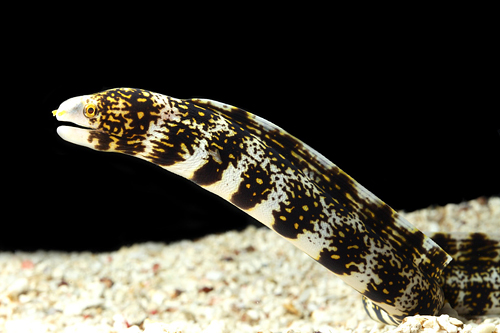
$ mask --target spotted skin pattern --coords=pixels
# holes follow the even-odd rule
[[[292,243],[342,279],[363,295],[368,314],[373,318],[391,324],[398,324],[405,316],[417,314],[437,314],[445,302],[442,284],[443,278],[448,284],[445,268],[452,258],[443,249],[404,219],[396,212],[318,152],[277,126],[264,119],[238,108],[214,101],[201,99],[182,100],[139,89],[119,88],[71,99],[63,103],[54,113],[59,120],[72,122],[86,129],[64,126],[58,128],[59,135],[67,141],[101,151],[122,153],[144,159],[190,180],[225,199],[261,222]],[[485,301],[477,299],[473,308],[484,308]]]
[[[436,233],[429,236],[438,244],[453,258],[452,264],[445,268],[441,284],[447,299],[456,311],[464,315],[475,315],[500,314],[500,248],[499,235],[489,235],[482,233],[456,233],[450,234]]]

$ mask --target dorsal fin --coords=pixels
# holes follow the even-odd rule
[[[203,107],[208,108],[226,118],[237,123],[281,154],[299,168],[307,176],[326,192],[338,200],[344,200],[346,205],[354,205],[358,209],[364,209],[367,216],[376,216],[376,219],[382,222],[373,228],[379,228],[381,234],[399,244],[403,248],[414,254],[414,260],[419,268],[431,278],[439,278],[444,268],[453,259],[431,239],[425,235],[399,214],[320,153],[308,145],[287,132],[280,127],[258,116],[239,108],[215,101],[206,99],[192,99],[188,101]]]
[[[328,192],[334,187],[334,184],[329,176],[337,173],[339,168],[332,162],[317,151],[278,126],[265,119],[239,108],[208,99],[190,99],[192,103],[211,109],[226,118],[243,126],[251,133],[255,135],[269,146],[272,147],[299,168],[311,179],[318,185]]]

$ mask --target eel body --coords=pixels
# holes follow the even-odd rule
[[[277,126],[264,119],[236,107],[205,99],[178,99],[140,89],[118,88],[70,99],[64,102],[52,113],[61,121],[71,122],[82,127],[61,126],[56,130],[64,140],[100,151],[123,153],[143,159],[190,180],[230,202],[273,230],[309,255],[363,295],[371,317],[390,324],[397,324],[407,315],[422,314],[436,315],[444,305],[445,298],[468,299],[460,294],[455,270],[449,275],[453,253],[453,238],[443,235],[437,237],[437,243],[417,229],[396,212],[318,152]],[[492,240],[492,246],[484,251],[494,260],[484,263],[493,267],[486,278],[491,284],[483,283],[484,296],[474,298],[474,303],[458,305],[470,314],[500,311],[498,298],[500,291],[499,244]],[[450,254],[442,249],[443,244],[452,246]],[[469,272],[463,268],[458,272]]]

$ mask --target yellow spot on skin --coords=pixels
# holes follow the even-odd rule
[[[187,154],[189,154],[189,151],[186,145],[187,144],[185,144],[182,142],[181,141],[180,148]],[[180,153],[179,154],[180,156],[184,156]]]
[[[189,108],[185,105],[180,104],[177,106],[184,109],[188,109]]]
[[[267,188],[269,189],[265,189],[261,194],[261,195],[265,195],[267,192],[271,192],[271,189]]]
[[[216,144],[217,143],[213,143],[210,145],[214,146],[220,150],[221,150],[225,149],[221,146]]]
[[[264,184],[263,183],[263,180],[259,178],[256,178],[256,182],[260,185]]]
[[[127,99],[130,99],[132,95],[126,95],[124,94],[120,91],[117,92],[122,96]]]
[[[349,269],[350,266],[355,265],[356,267],[356,263],[355,262],[351,262],[351,263],[345,265],[346,269]],[[376,290],[375,286],[374,289]]]
[[[282,221],[286,221],[286,217],[284,216],[280,216],[280,218]]]
[[[138,98],[137,101],[140,102],[145,102],[148,100],[145,98]]]
[[[60,111],[58,111],[57,114],[57,116],[61,116],[65,114],[67,112],[64,110]]]
[[[332,260],[333,259],[337,259],[336,260],[340,259],[340,256],[335,254],[333,255],[331,255]]]
[[[344,238],[345,236],[345,234],[341,231],[339,231],[339,235]]]
[[[389,291],[387,289],[383,289],[383,293],[388,294],[389,294]]]
[[[299,224],[297,223],[295,223],[294,226],[295,229],[297,230],[299,226]]]
[[[138,119],[142,119],[144,116],[144,112],[139,112],[137,113]]]
[[[271,139],[273,142],[282,148],[284,148],[284,146],[279,142],[274,139]],[[281,154],[279,155],[284,159],[285,159]]]
[[[199,111],[198,113],[202,118],[205,114],[203,112]]]
[[[304,211],[308,211],[309,209],[307,205],[303,205],[305,206],[302,206],[302,208]]]

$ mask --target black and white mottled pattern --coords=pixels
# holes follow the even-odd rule
[[[100,151],[124,153],[144,159],[190,180],[225,199],[261,222],[295,245],[357,290],[367,299],[367,311],[373,318],[392,324],[400,322],[405,316],[417,314],[437,314],[444,304],[447,287],[441,288],[441,280],[450,281],[452,291],[457,284],[442,273],[451,258],[443,249],[404,219],[396,212],[318,152],[277,126],[257,116],[240,109],[213,101],[200,99],[182,100],[139,89],[118,88],[91,95],[73,98],[63,103],[54,113],[59,120],[72,122],[85,128],[60,126],[57,133],[65,140]],[[474,308],[486,308],[483,298],[470,306]]]
[[[444,270],[442,287],[447,299],[456,311],[464,315],[475,315],[500,314],[500,234],[489,235],[482,233],[456,233],[450,234],[436,233],[429,236],[454,259]]]

